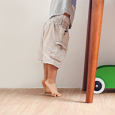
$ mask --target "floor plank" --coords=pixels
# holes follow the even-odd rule
[[[60,97],[52,97],[52,95],[50,94],[44,93],[44,92],[43,88],[18,88],[1,88],[0,91],[0,115],[77,115],[98,115],[96,114],[103,115],[114,115],[115,113],[114,105],[115,101],[115,90],[104,91],[103,93],[99,94],[94,94],[93,101],[93,103],[87,103],[85,102],[86,96],[86,92],[81,90],[80,88],[58,88],[58,91],[63,95]]]

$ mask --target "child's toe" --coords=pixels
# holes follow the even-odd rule
[[[58,97],[62,95],[59,93],[56,94]]]

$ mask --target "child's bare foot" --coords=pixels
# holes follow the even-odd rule
[[[44,92],[47,93],[51,93],[51,92],[47,86],[45,85],[45,81],[47,80],[43,79],[42,78],[42,82],[41,80],[43,86]]]
[[[56,97],[56,96],[60,97],[61,95],[57,90],[57,88],[56,83],[51,81],[48,79],[45,81],[45,85],[48,87],[52,94],[52,96]]]

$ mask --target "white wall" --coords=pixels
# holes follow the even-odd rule
[[[38,49],[44,23],[48,20],[50,4],[50,0],[0,0],[0,88],[36,88],[34,87],[41,88],[42,86],[41,81],[43,77],[43,66],[38,60]],[[70,31],[70,38],[67,55],[62,65],[58,71],[56,82],[58,88],[81,88],[82,86],[84,63],[85,54],[86,36],[87,26],[88,12],[89,0],[77,0],[77,7],[75,16],[72,28]],[[105,0],[104,12],[103,19],[100,46],[98,62],[98,66],[104,64],[115,64],[115,44],[114,46],[115,40],[115,4],[115,0]]]

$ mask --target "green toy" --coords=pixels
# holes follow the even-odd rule
[[[115,88],[115,65],[100,65],[102,66],[98,66],[97,68],[95,82],[95,86],[94,93],[97,94],[98,94],[103,92],[105,88]]]

